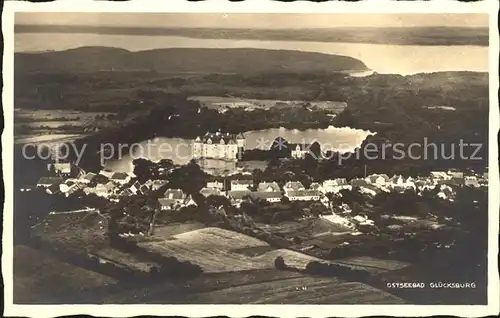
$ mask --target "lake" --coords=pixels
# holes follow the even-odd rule
[[[84,46],[103,46],[123,48],[131,51],[135,51],[165,48],[249,48],[294,50],[343,55],[353,57],[362,61],[371,69],[379,73],[391,73],[405,75],[423,72],[452,71],[464,70],[486,72],[488,71],[488,47],[476,46],[433,46],[411,45],[397,45],[354,43],[315,42],[297,41],[270,41],[248,40],[218,39],[199,39],[176,36],[113,35],[83,34],[33,33],[17,33],[15,37],[15,51],[33,51],[62,50]]]
[[[339,128],[331,126],[326,129],[310,129],[302,131],[294,129],[277,128],[255,131],[251,131],[244,133],[246,141],[245,149],[259,149],[266,150],[270,149],[272,142],[279,136],[291,143],[311,143],[316,140],[321,144],[323,150],[335,150],[343,153],[347,152],[351,152],[362,143],[365,138],[371,133],[363,130],[347,128]],[[129,150],[118,153],[118,158],[105,163],[105,168],[115,171],[131,172],[133,168],[132,160],[139,158],[145,158],[153,161],[157,161],[161,159],[170,159],[179,164],[185,164],[191,160],[191,146],[192,140],[177,138],[157,138],[141,142],[131,146]],[[201,164],[206,171],[217,174],[234,172],[238,170],[236,163],[216,160],[206,160]]]

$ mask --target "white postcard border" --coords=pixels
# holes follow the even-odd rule
[[[2,271],[4,279],[4,290],[5,316],[51,317],[75,314],[85,314],[101,316],[127,317],[146,314],[153,315],[176,315],[192,317],[204,317],[218,315],[225,315],[233,317],[246,317],[252,315],[291,317],[329,317],[336,316],[353,317],[377,315],[419,316],[442,315],[450,315],[466,317],[476,317],[499,313],[498,239],[500,202],[497,134],[499,130],[500,118],[497,93],[499,85],[498,72],[499,36],[497,26],[498,2],[489,0],[471,3],[448,0],[436,0],[428,2],[373,1],[312,3],[304,2],[284,3],[273,1],[250,1],[233,3],[226,1],[213,0],[200,2],[189,2],[180,0],[158,1],[147,0],[123,2],[85,1],[66,0],[44,3],[33,3],[14,1],[5,1],[2,22],[2,29],[4,37],[3,106],[5,127],[2,136],[2,154],[5,190]],[[225,12],[270,13],[274,12],[289,13],[483,13],[490,13],[490,106],[489,129],[489,238],[488,261],[488,306],[399,305],[13,305],[13,298],[13,173],[13,60],[14,44],[13,29],[14,13],[19,11],[52,12]]]

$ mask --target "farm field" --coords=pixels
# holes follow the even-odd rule
[[[92,255],[99,257],[105,260],[111,261],[130,270],[140,272],[149,273],[153,267],[157,267],[161,266],[157,263],[152,262],[143,260],[137,257],[133,254],[128,253],[112,248],[104,248],[98,250],[92,251]]]
[[[80,212],[68,214],[49,214],[43,221],[32,227],[33,236],[39,236],[43,241],[63,249],[67,249],[73,251],[83,252],[82,249],[88,251],[108,245],[107,232],[108,218],[95,212]]]
[[[40,133],[25,134],[15,135],[14,138],[14,144],[40,143],[50,144],[53,143],[63,143],[73,141],[79,138],[82,138],[88,135],[84,134],[66,134],[60,133],[47,135]]]
[[[14,303],[51,303],[67,294],[80,292],[95,288],[99,288],[112,285],[117,282],[112,278],[59,261],[43,253],[29,247],[17,245],[14,250]],[[53,288],[55,284],[58,288]]]
[[[168,238],[168,237],[199,229],[204,228],[204,225],[198,222],[194,221],[193,222],[181,223],[171,223],[167,225],[159,225],[154,227],[154,233],[152,239],[154,240]]]
[[[172,256],[182,261],[187,261],[199,265],[205,273],[210,273],[225,272],[272,268],[274,267],[274,260],[279,256],[283,257],[287,265],[298,268],[304,268],[310,261],[319,259],[297,252],[285,249],[273,250],[269,250],[269,244],[263,241],[238,233],[218,228],[211,227],[192,231],[177,235],[172,236],[163,241],[147,242],[138,243],[141,247],[151,252],[159,253],[167,257]],[[264,248],[261,255],[250,256],[251,254],[245,253],[245,249],[254,249],[257,248]]]
[[[400,299],[383,291],[361,283],[348,282],[335,278],[304,276],[292,278],[260,282],[239,286],[232,287],[205,293],[195,294],[190,297],[184,298],[182,302],[191,303],[199,303],[203,304],[214,303],[241,304],[352,304],[360,303],[367,304],[401,304],[405,302]]]
[[[87,112],[72,110],[54,109],[50,110],[30,109],[15,109],[14,116],[15,143],[20,144],[25,143],[56,142],[67,142],[79,138],[86,137],[86,133],[117,126],[120,122],[114,118],[116,114],[109,112]]]
[[[257,270],[240,271],[206,274],[185,282],[156,284],[136,289],[122,289],[113,293],[107,293],[102,296],[98,294],[93,295],[97,302],[124,304],[210,304],[269,304],[289,303],[306,304],[355,304],[361,302],[369,304],[403,304],[403,300],[376,288],[360,283],[349,282],[336,278],[311,276],[291,271],[281,271],[274,269],[261,269]]]
[[[334,263],[350,266],[355,266],[360,267],[369,272],[376,274],[390,271],[399,270],[411,265],[411,264],[403,262],[392,260],[387,260],[366,256],[361,256],[357,257],[352,257],[344,259],[335,260]]]

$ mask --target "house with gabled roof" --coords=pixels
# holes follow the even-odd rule
[[[281,190],[279,186],[276,182],[272,181],[274,182],[261,182],[259,183],[257,188],[257,192],[277,192],[281,193]]]
[[[286,193],[290,191],[301,191],[306,190],[303,184],[299,181],[290,181],[286,183],[283,188],[284,192]]]
[[[180,194],[176,191],[180,189],[168,189],[173,191],[166,191],[166,197],[158,199],[158,203],[162,211],[167,211],[176,210],[184,207],[193,206],[197,206],[197,204],[194,200],[191,195],[186,196],[182,191],[182,200]]]
[[[237,190],[235,191],[228,191],[228,197],[231,202],[231,204],[237,207],[239,207],[243,201],[245,201],[248,196],[249,198],[252,192],[249,190]]]
[[[365,178],[365,181],[369,184],[371,184],[377,186],[385,186],[388,181],[389,183],[390,178],[387,175],[383,174],[373,174]]]
[[[164,198],[168,199],[173,200],[179,204],[183,203],[184,202],[186,198],[186,194],[180,189],[167,189],[164,194]]]
[[[200,190],[200,194],[204,196],[204,197],[215,196],[222,196],[225,194],[219,189],[215,188],[211,188],[205,187]]]
[[[337,178],[335,179],[331,179],[323,181],[322,186],[323,192],[326,193],[337,193],[341,190],[346,189],[351,189],[351,185],[347,182],[346,178]]]
[[[112,181],[124,185],[122,184],[126,184],[131,181],[131,177],[129,174],[122,172],[117,172],[113,174],[112,174],[110,178],[108,178]]]

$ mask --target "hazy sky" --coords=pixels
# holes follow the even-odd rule
[[[16,24],[72,25],[111,26],[162,27],[208,27],[231,28],[312,28],[345,27],[385,27],[446,26],[481,27],[488,27],[488,15],[484,14],[260,14],[232,13],[228,14],[206,13],[97,13],[90,12],[77,13],[22,12],[15,15]]]

